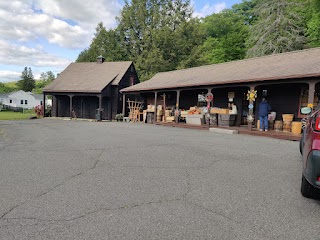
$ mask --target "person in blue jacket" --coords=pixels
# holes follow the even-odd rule
[[[271,110],[271,108],[266,99],[267,98],[262,98],[262,102],[259,105],[259,111],[260,127],[260,131],[263,131],[263,128],[266,131],[268,131],[268,114]]]

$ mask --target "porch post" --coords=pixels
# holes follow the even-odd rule
[[[52,117],[59,117],[58,114],[58,101],[57,96],[53,95],[52,96],[52,108],[54,114],[56,114]]]
[[[122,99],[123,100],[122,113],[123,117],[125,117],[125,111],[126,101],[125,103],[126,99],[126,94],[123,94]]]
[[[207,110],[208,111],[206,115],[205,114],[205,119],[208,129],[210,129],[210,109],[213,102],[213,100],[209,102],[208,101],[207,106],[209,106]],[[212,89],[214,88],[209,88],[207,89],[208,93],[212,93]]]
[[[253,122],[248,122],[248,127],[249,131],[252,131],[252,128]],[[256,90],[255,89],[256,85],[250,85],[250,91]],[[249,115],[253,116],[253,108],[250,108],[249,111]],[[255,101],[249,101],[249,105],[252,104],[253,106],[254,102]]]
[[[180,99],[180,94],[181,90],[177,90],[176,92],[177,92],[176,107],[176,109],[179,109]]]
[[[102,120],[102,94],[100,94],[99,97],[99,109],[100,119],[98,120]]]
[[[155,107],[154,116],[154,124],[156,124],[157,114],[157,97],[158,93],[159,92],[155,91],[155,98],[154,103]]]
[[[313,104],[314,102],[314,97],[315,89],[316,81],[311,81],[307,83],[309,84],[308,96],[308,104],[311,103]]]
[[[166,122],[166,94],[165,93],[162,95],[163,99],[163,110],[164,122]]]
[[[100,94],[99,97],[99,111],[102,111],[102,94]]]
[[[176,92],[177,92],[176,104],[175,115],[175,121],[177,125],[179,121],[179,113],[176,114],[176,111],[179,111],[180,98],[180,94],[181,90],[177,90]]]
[[[45,105],[46,101],[46,95],[44,91],[43,96],[43,117],[45,117],[46,107],[46,103]]]
[[[72,118],[72,114],[73,104],[73,95],[69,95],[70,100],[70,104],[69,109],[70,107],[69,111],[69,115],[71,119]]]

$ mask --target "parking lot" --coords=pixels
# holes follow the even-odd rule
[[[0,239],[4,240],[83,239],[232,239],[320,239],[320,206],[319,201],[303,198],[300,193],[301,169],[301,158],[297,142],[242,135],[228,135],[189,129],[181,129],[143,124],[108,122],[67,121],[50,119],[0,122]]]

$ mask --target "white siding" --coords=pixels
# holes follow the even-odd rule
[[[8,102],[3,104],[5,104],[14,107],[19,107],[24,108],[31,109],[38,105],[40,105],[42,100],[39,100],[34,97],[31,93],[28,93],[20,90],[20,91],[15,92],[8,95],[7,101]],[[10,103],[10,100],[12,100],[12,103]],[[27,104],[24,103],[27,101]],[[22,105],[21,103],[22,100]]]

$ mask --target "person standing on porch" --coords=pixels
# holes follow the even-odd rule
[[[271,108],[266,99],[267,98],[262,98],[262,101],[259,105],[259,113],[260,127],[260,131],[263,131],[263,128],[266,131],[268,131],[268,114],[271,110]]]

